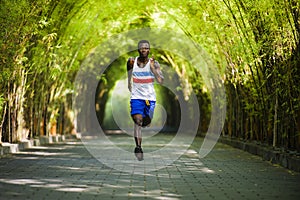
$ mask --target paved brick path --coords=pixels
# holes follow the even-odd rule
[[[258,157],[223,144],[217,144],[212,152],[205,158],[200,160],[195,152],[199,150],[200,138],[196,138],[190,149],[171,165],[160,170],[141,175],[124,173],[110,168],[102,164],[91,156],[81,141],[72,141],[40,147],[35,147],[10,156],[5,156],[0,159],[0,199],[6,200],[11,199],[31,199],[35,200],[50,199],[74,200],[79,199],[89,200],[94,199],[164,199],[168,200],[185,199],[191,200],[196,199],[269,199],[300,199],[300,174],[291,172],[283,168],[263,161]],[[158,136],[161,141],[168,140],[167,136]],[[112,136],[118,139],[125,136]]]

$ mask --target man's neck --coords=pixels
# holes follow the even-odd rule
[[[148,57],[141,57],[141,56],[137,59],[141,62],[144,63],[148,62]]]

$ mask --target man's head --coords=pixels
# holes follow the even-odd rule
[[[144,57],[144,58],[148,57],[150,50],[150,45],[149,41],[145,40],[141,40],[140,42],[139,40],[138,47],[138,51],[140,55],[140,57]]]
[[[138,49],[140,49],[140,45],[145,43],[148,44],[148,45],[150,49],[150,42],[147,40],[140,40],[138,43]]]

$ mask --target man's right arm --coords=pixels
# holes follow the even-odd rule
[[[127,64],[127,68],[128,82],[128,88],[131,93],[132,86],[131,84],[132,72],[134,61],[134,57],[133,59],[132,57],[128,59]]]

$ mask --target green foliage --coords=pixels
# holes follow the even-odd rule
[[[98,45],[114,35],[129,30],[147,27],[159,28],[184,33],[196,44],[203,48],[216,64],[219,70],[215,72],[223,77],[228,99],[226,126],[223,133],[247,139],[254,139],[271,144],[274,140],[276,145],[299,150],[300,146],[299,137],[300,81],[299,62],[299,38],[300,32],[299,19],[300,13],[299,2],[295,0],[268,0],[264,1],[252,0],[212,0],[208,3],[204,1],[176,0],[164,1],[160,0],[152,1],[117,1],[81,0],[77,1],[67,0],[60,1],[52,0],[11,0],[1,1],[0,14],[0,47],[0,84],[0,117],[3,113],[3,105],[9,101],[16,110],[19,116],[23,115],[27,127],[34,133],[38,134],[40,125],[34,122],[55,121],[60,117],[61,107],[71,103],[67,97],[73,90],[73,81],[84,60],[96,50]],[[195,92],[202,107],[200,112],[210,113],[209,87],[205,85],[200,73],[186,61],[169,52],[158,49],[156,53],[163,63],[172,67],[181,79],[180,89],[187,98],[191,89]],[[104,93],[100,100],[104,105],[108,98],[108,94],[117,80],[124,77],[127,54],[114,62],[110,68],[102,75],[99,88]],[[207,114],[205,118],[208,124],[210,116]]]

